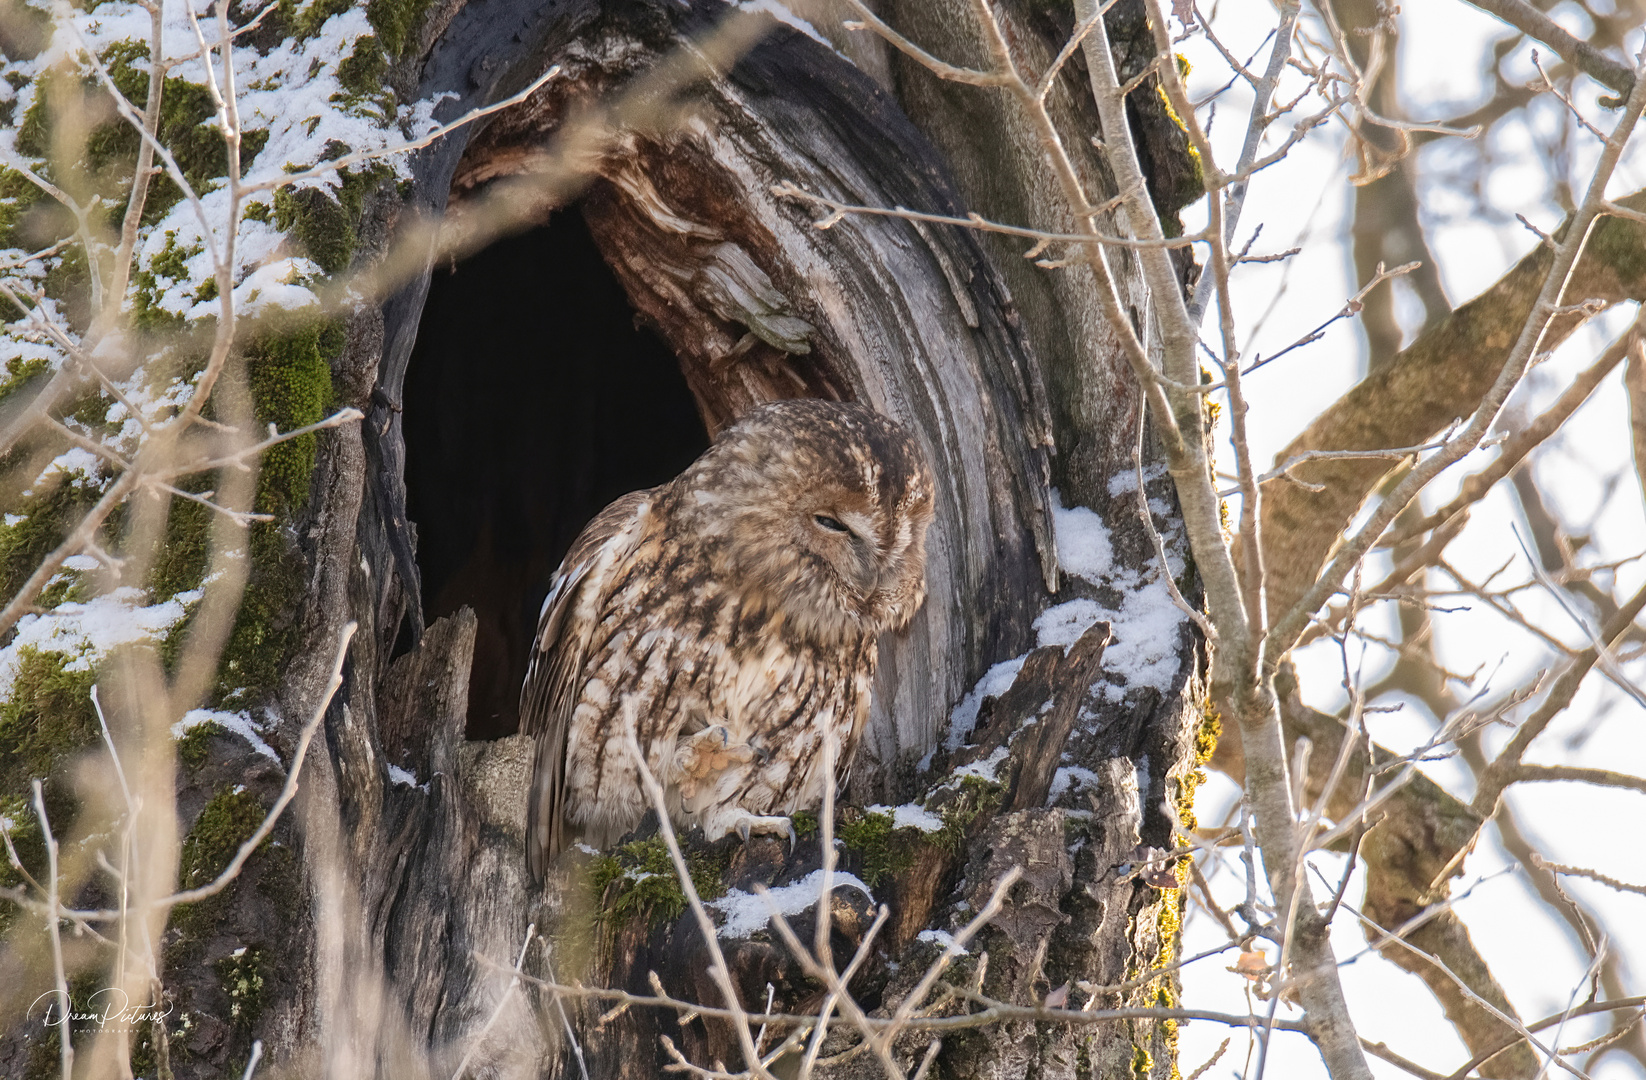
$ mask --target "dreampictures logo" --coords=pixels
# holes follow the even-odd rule
[[[116,1032],[129,1031],[141,1024],[151,1024],[167,1017],[172,1009],[172,1005],[157,1006],[152,1003],[133,1003],[125,991],[116,987],[107,987],[93,992],[83,1000],[77,1000],[56,990],[49,991],[36,998],[29,1011],[30,1018],[49,1028],[60,1028],[68,1024],[74,1032]]]

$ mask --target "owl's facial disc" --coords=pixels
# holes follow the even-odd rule
[[[863,501],[857,493],[836,493],[834,498],[815,504],[811,512],[801,511],[802,520],[797,531],[797,546],[824,563],[821,585],[826,585],[844,615],[861,618],[867,614],[866,605],[880,579],[881,569],[872,507],[858,507],[852,504]]]
[[[671,485],[676,528],[698,541],[717,578],[738,590],[745,611],[764,610],[778,617],[789,630],[813,641],[838,643],[856,635],[904,628],[924,598],[924,534],[933,517],[933,480],[912,437],[892,421],[860,405],[808,400],[773,402],[755,409],[719,437],[714,447]]]

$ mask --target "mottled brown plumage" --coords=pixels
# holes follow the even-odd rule
[[[823,734],[832,732],[843,777],[866,721],[880,633],[905,627],[924,598],[925,533],[933,515],[933,481],[914,440],[895,423],[861,405],[805,400],[771,403],[751,411],[673,482],[619,498],[596,517],[572,545],[545,601],[522,695],[522,730],[537,740],[528,818],[528,864],[538,881],[555,855],[575,839],[604,847],[639,823],[648,805],[627,740],[629,722],[649,767],[664,787],[677,825],[701,825],[712,840],[732,831],[783,831],[789,815],[821,801]]]

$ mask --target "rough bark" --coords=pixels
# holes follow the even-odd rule
[[[1050,273],[1021,258],[1029,242],[997,236],[983,238],[1009,286],[1044,360],[1058,450],[1055,471],[1058,484],[1084,506],[1107,507],[1111,478],[1131,468],[1138,440],[1139,393],[1128,371],[1114,330],[1107,325],[1094,298],[1096,286],[1090,269],[1077,262]],[[948,159],[970,207],[992,219],[1069,234],[1074,225],[1029,122],[1009,95],[946,82],[898,53],[891,66],[899,102]],[[884,4],[883,16],[908,37],[949,63],[987,68],[988,54],[974,5],[961,0]],[[1114,195],[1113,176],[1089,140],[1101,131],[1081,56],[1077,52],[1047,97],[1049,107],[1092,203]],[[993,6],[1022,69],[1033,78],[1045,70],[1072,29],[1072,12],[1006,2]],[[1153,319],[1134,254],[1111,250],[1108,257],[1134,324],[1142,328]],[[1116,50],[1153,54],[1140,3],[1117,3],[1107,19]],[[1180,143],[1167,148],[1163,128],[1183,140],[1179,129],[1153,123],[1140,143],[1144,159],[1184,154]],[[1168,219],[1182,203],[1177,176],[1160,176],[1150,191]],[[1126,80],[1141,70],[1142,60],[1118,56],[1119,77]],[[1152,77],[1132,99],[1158,102]],[[1108,232],[1125,231],[1111,213]],[[1189,186],[1199,195],[1198,178],[1191,177]]]

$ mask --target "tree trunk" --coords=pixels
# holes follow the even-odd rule
[[[1055,596],[1116,610],[1160,573],[1134,485],[1141,474],[1185,593],[1195,594],[1170,487],[1140,432],[1138,398],[1079,269],[1044,272],[965,229],[856,216],[819,230],[810,209],[771,190],[781,181],[851,203],[962,215],[968,208],[1051,229],[1065,225],[1042,191],[1038,150],[987,91],[938,86],[900,61],[889,66],[897,97],[806,32],[777,24],[724,77],[693,88],[682,123],[625,132],[575,203],[551,209],[547,227],[578,214],[636,315],[673,353],[707,436],[759,401],[809,395],[864,401],[911,426],[929,458],[941,492],[929,542],[928,599],[908,634],[884,642],[872,719],[841,813],[842,865],[874,895],[849,884],[835,894],[833,949],[844,967],[884,901],[892,914],[852,988],[867,1011],[889,1015],[939,949],[924,930],[956,930],[1014,864],[1025,877],[947,979],[1005,1001],[1036,1005],[1064,986],[1069,1007],[1176,1004],[1173,976],[1102,992],[1172,960],[1183,901],[1132,872],[1143,848],[1173,848],[1173,826],[1192,824],[1193,773],[1206,753],[1201,644],[1183,621],[1167,646],[1170,674],[1146,685],[1105,666],[1102,623],[1071,645],[1045,644],[1034,623]],[[423,311],[438,267],[427,266],[387,302],[358,312],[334,374],[341,401],[368,412],[364,424],[326,433],[301,529],[308,572],[298,649],[275,705],[287,724],[270,739],[282,756],[321,696],[340,626],[361,625],[320,741],[310,750],[297,824],[276,834],[300,849],[307,909],[273,930],[245,926],[255,889],[236,885],[197,963],[163,973],[173,997],[206,1012],[224,1007],[219,959],[262,932],[270,962],[254,1021],[172,1058],[178,1076],[217,1074],[243,1057],[256,1034],[274,1071],[451,1075],[466,1057],[469,1075],[655,1077],[666,1062],[661,1034],[699,1064],[743,1064],[727,1026],[639,1006],[602,1021],[608,1003],[515,993],[494,1018],[516,956],[535,977],[653,993],[651,971],[671,995],[719,1007],[697,926],[667,889],[644,894],[632,873],[657,847],[642,834],[610,854],[570,858],[546,891],[531,887],[521,849],[530,753],[503,713],[478,716],[481,677],[507,685],[510,608],[441,603],[424,591],[438,515],[416,512],[457,497],[417,482],[417,409],[442,406],[411,394],[420,365],[444,365],[441,386],[524,385],[533,356],[417,346],[444,333]],[[451,94],[435,115],[449,119],[515,92],[555,63],[563,72],[530,99],[419,153],[410,185],[377,184],[365,198],[358,267],[424,217],[462,208],[529,164],[569,116],[711,28],[726,9],[716,3],[474,0],[433,6],[417,47],[390,74],[404,100]],[[1027,1022],[951,1035],[937,1058],[940,1076],[1169,1076],[1176,1061],[1172,1023],[1130,1021],[1097,1027]],[[822,998],[768,928],[724,941],[745,1008],[804,1013]],[[711,891],[788,884],[819,865],[815,830],[788,853],[777,842],[686,842]],[[1112,542],[1114,572],[1099,582],[1059,574],[1051,486],[1055,474],[1066,502],[1096,508]],[[896,5],[895,17],[966,62],[968,4]],[[1078,59],[1055,91],[1068,144],[1083,148],[1096,128]],[[494,458],[462,484],[529,486],[537,461]],[[519,429],[551,439],[534,402],[507,416],[475,411],[466,430]],[[521,557],[520,609],[560,556],[549,539]],[[944,824],[927,834],[863,807],[914,801]],[[1007,8],[1032,65],[1045,62],[1054,32]],[[976,725],[950,731],[951,713],[993,664],[1021,661],[972,696]],[[1115,259],[1138,322],[1151,320],[1131,258]],[[1079,150],[1093,201],[1112,195],[1104,168]],[[929,1040],[910,1032],[893,1049],[911,1071]],[[825,1070],[835,1076],[879,1075],[863,1054]],[[562,546],[582,523],[564,514],[544,527]],[[451,558],[485,568],[495,536]],[[1119,622],[1111,650],[1137,646],[1138,627]],[[839,1020],[824,1053],[853,1034]],[[568,408],[593,410],[567,383]],[[815,913],[791,920],[804,942]],[[254,754],[212,768],[246,770]]]

